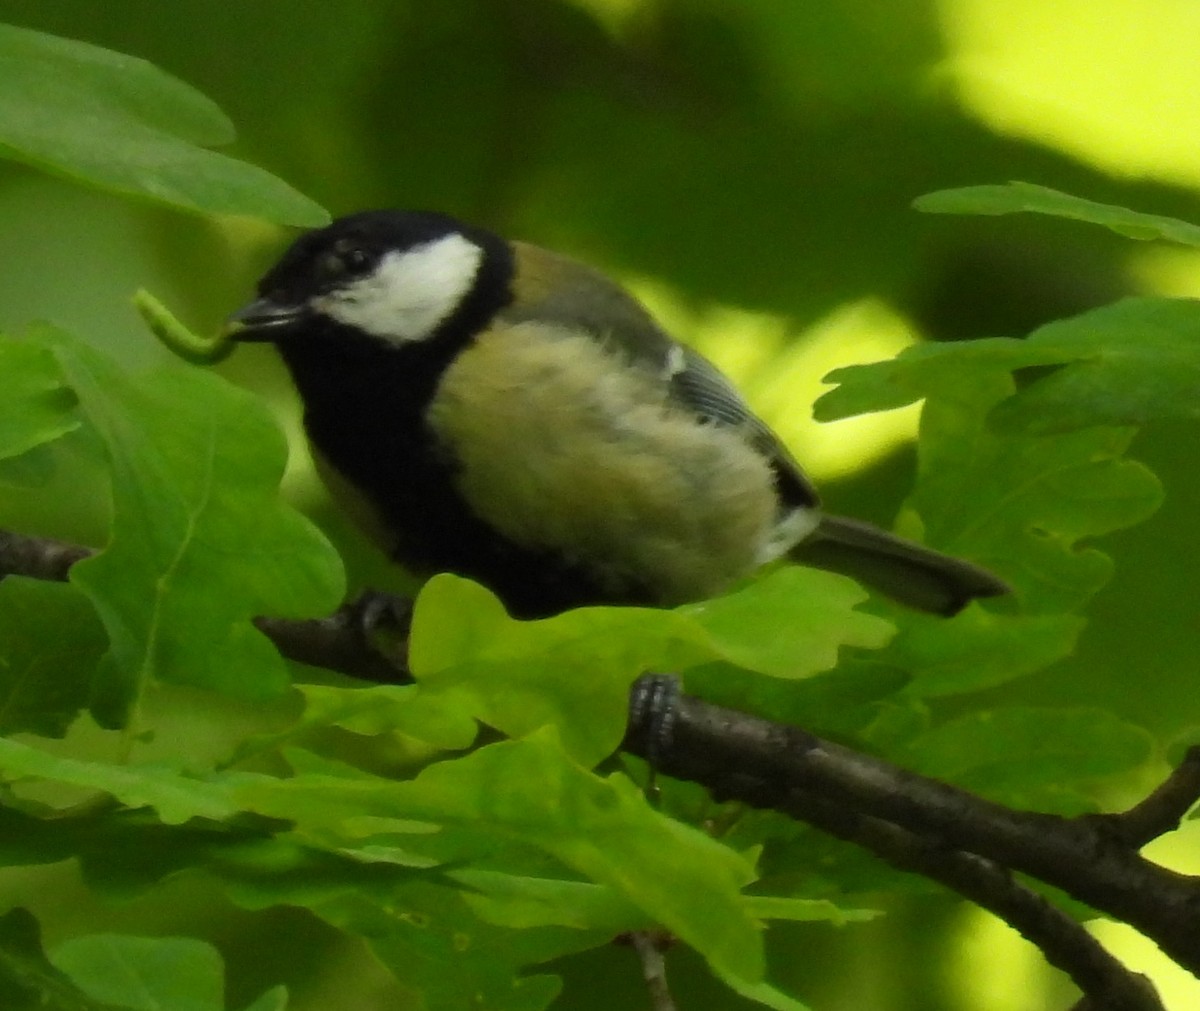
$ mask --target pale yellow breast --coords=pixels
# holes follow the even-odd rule
[[[614,593],[627,586],[651,586],[658,603],[672,604],[712,595],[753,569],[775,525],[777,506],[769,465],[737,431],[700,423],[690,412],[669,403],[659,378],[628,363],[612,361],[612,352],[585,334],[528,323],[486,332],[447,369],[431,409],[429,422],[459,463],[459,490],[477,513],[508,538],[524,547],[555,550],[595,570]]]

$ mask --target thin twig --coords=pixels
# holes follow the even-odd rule
[[[677,1011],[677,1007],[669,990],[666,975],[664,952],[669,945],[669,938],[659,932],[645,931],[634,931],[622,936],[634,950],[640,961],[644,978],[651,1001],[652,1011]]]

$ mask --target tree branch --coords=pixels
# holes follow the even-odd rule
[[[1076,922],[1010,876],[1021,871],[1137,928],[1160,945],[1176,962],[1200,976],[1200,879],[1177,874],[1141,857],[1137,849],[1175,827],[1200,796],[1200,748],[1191,749],[1178,769],[1148,797],[1125,813],[1070,818],[1016,811],[809,734],[801,728],[777,724],[680,694],[677,679],[653,675],[642,678],[633,691],[625,750],[649,760],[658,771],[703,784],[716,795],[778,810],[864,847],[894,865],[934,879],[1000,916],[1041,948],[1051,962],[1071,975],[1095,1011],[1161,1011],[1161,1005],[1146,981],[1117,964]],[[259,618],[256,623],[288,658],[375,682],[394,683],[410,680],[401,661],[381,655],[365,629],[364,615],[380,612],[377,595],[368,605],[350,604],[328,618],[304,621]],[[91,553],[89,549],[0,532],[0,573],[65,580],[72,564]]]
[[[1048,962],[1068,974],[1083,993],[1091,998],[1093,1011],[1165,1011],[1150,981],[1124,968],[1083,926],[1037,893],[1013,879],[1010,873],[990,860],[962,851],[951,850],[891,823],[854,812],[800,789],[789,794],[788,813],[834,836],[863,847],[894,867],[926,876],[998,916],[1041,950]]]
[[[814,795],[841,808],[890,823],[944,848],[978,855],[1012,870],[1024,872],[1140,930],[1192,974],[1200,974],[1200,879],[1175,873],[1147,860],[1090,819],[1016,811],[809,734],[800,728],[780,725],[679,694],[665,699],[672,711],[661,715],[635,699],[639,692],[653,692],[661,702],[664,698],[657,676],[647,676],[636,686],[625,748],[644,757],[652,755],[660,772],[703,784],[716,794],[787,812],[794,808],[793,794]],[[1173,795],[1192,779],[1185,774],[1169,790]]]

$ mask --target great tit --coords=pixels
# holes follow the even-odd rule
[[[276,344],[303,399],[305,425],[318,467],[336,498],[359,503],[351,512],[393,558],[420,576],[445,570],[474,578],[494,591],[516,617],[541,617],[589,604],[677,605],[718,594],[757,569],[780,558],[845,573],[911,607],[949,616],[973,599],[1005,593],[1008,586],[986,570],[866,524],[822,513],[817,493],[786,448],[710,361],[667,336],[635,298],[604,275],[574,260],[434,213],[369,210],[300,236],[258,284],[258,298],[230,318],[229,337]]]

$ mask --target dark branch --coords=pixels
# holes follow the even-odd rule
[[[14,574],[47,581],[66,581],[70,566],[92,554],[91,549],[46,538],[19,535],[0,530],[0,574]]]
[[[782,811],[866,847],[897,866],[925,874],[998,914],[1037,944],[1052,963],[1067,971],[1087,994],[1089,1007],[1106,1011],[1160,1011],[1161,1006],[1146,984],[1106,955],[1073,921],[1010,877],[1011,870],[1027,873],[1141,930],[1182,966],[1200,975],[1200,880],[1169,871],[1139,856],[1137,849],[1175,826],[1200,796],[1200,749],[1193,749],[1178,770],[1146,799],[1125,813],[1072,819],[1013,810],[816,737],[799,728],[780,725],[681,695],[674,679],[643,677],[631,698],[631,718],[625,749],[650,760],[659,771],[706,785],[716,795]],[[259,618],[257,624],[288,658],[376,682],[404,682],[409,676],[396,656],[385,658],[365,631],[364,614],[379,611],[377,599],[371,608],[351,604],[326,619],[299,621]],[[63,581],[72,563],[90,554],[90,550],[43,539],[0,533],[0,572]]]
[[[1128,848],[1139,849],[1160,836],[1179,827],[1182,820],[1200,797],[1200,746],[1193,746],[1187,750],[1181,763],[1162,784],[1147,797],[1124,813],[1091,816],[1100,830],[1111,834]]]
[[[1041,950],[1048,962],[1069,975],[1083,993],[1091,998],[1094,1011],[1165,1011],[1149,981],[1123,967],[1082,925],[1027,887],[1014,880],[1008,871],[975,854],[949,849],[884,820],[862,815],[803,790],[790,791],[786,812],[837,837],[867,849],[894,867],[926,876],[998,916]]]
[[[376,683],[404,683],[411,680],[406,670],[379,652],[369,635],[363,606],[356,601],[321,619],[295,620],[259,617],[254,624],[271,639],[284,657],[300,663],[335,671]],[[92,555],[92,549],[47,538],[19,535],[0,530],[0,575],[18,575],[48,581],[67,581],[71,565]],[[376,603],[380,596],[371,594],[370,603]]]
[[[899,827],[944,850],[974,854],[1011,870],[1025,872],[1133,926],[1158,943],[1175,961],[1196,974],[1200,967],[1200,880],[1165,870],[1097,828],[1093,819],[1075,819],[1013,810],[816,737],[798,728],[780,725],[683,695],[664,695],[655,677],[646,677],[635,691],[625,749],[654,760],[659,771],[706,785],[714,794],[793,814],[804,808],[803,799],[815,796],[837,808]],[[670,704],[665,730],[654,726],[661,716],[635,698],[638,691],[654,692]]]

